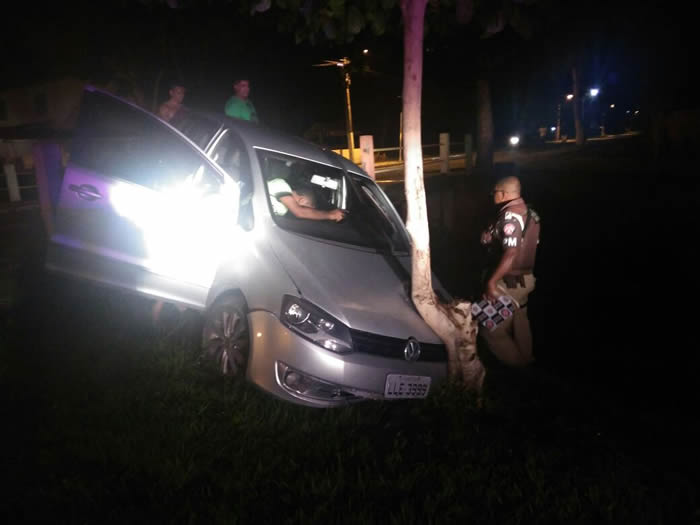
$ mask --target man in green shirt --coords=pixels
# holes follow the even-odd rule
[[[252,103],[248,98],[250,90],[250,85],[248,79],[239,79],[234,82],[234,90],[235,94],[226,102],[225,109],[225,114],[230,117],[251,121],[257,123],[258,119],[256,111]]]

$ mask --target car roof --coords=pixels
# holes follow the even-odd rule
[[[188,106],[183,107],[190,113],[209,120],[218,127],[222,126],[236,131],[249,146],[291,155],[336,167],[340,167],[355,174],[365,177],[370,178],[360,167],[332,151],[297,137],[263,125],[239,119],[232,118],[222,114],[194,109]],[[102,89],[92,86],[86,86],[86,90],[98,92],[142,111],[149,112],[136,104]]]

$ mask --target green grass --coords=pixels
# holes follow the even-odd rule
[[[7,515],[7,522],[131,523],[481,523],[690,523],[698,495],[691,472],[683,470],[677,451],[648,449],[634,442],[635,433],[615,422],[625,408],[599,402],[549,379],[547,373],[514,373],[491,364],[484,406],[478,409],[475,400],[455,386],[438,390],[425,402],[367,403],[334,410],[309,409],[280,402],[246,384],[217,376],[195,351],[199,318],[194,314],[167,328],[153,329],[145,319],[149,305],[124,295],[53,281],[41,281],[24,298],[23,307],[3,319],[0,347],[1,414],[4,425],[1,457],[5,479],[10,481],[0,499],[0,516]]]
[[[644,392],[630,388],[625,396],[604,388],[593,375],[584,382],[569,370],[586,359],[606,368],[600,352],[570,360],[566,377],[545,362],[528,371],[507,370],[484,355],[489,369],[483,406],[455,386],[436,390],[428,400],[419,402],[367,403],[335,410],[316,410],[282,403],[244,383],[216,376],[199,358],[196,348],[199,320],[195,314],[156,330],[146,320],[150,306],[143,301],[71,282],[45,278],[35,268],[42,248],[34,229],[5,231],[0,256],[24,262],[18,280],[12,279],[14,310],[0,314],[0,470],[4,482],[0,497],[0,523],[379,523],[386,524],[437,523],[529,523],[700,524],[697,411],[692,400],[677,398],[661,389],[674,379],[646,383]],[[478,259],[458,233],[449,236],[433,223],[434,267],[452,292],[464,295],[476,289],[466,278],[479,269]],[[676,378],[675,346],[669,341],[658,349],[658,376]],[[463,229],[477,228],[474,199],[457,207]],[[549,190],[556,195],[568,187],[557,183],[561,166],[551,167]],[[631,360],[618,381],[637,386]],[[603,346],[604,337],[583,332],[572,335]],[[587,167],[571,193],[589,187]],[[565,348],[553,348],[544,354],[566,354]]]

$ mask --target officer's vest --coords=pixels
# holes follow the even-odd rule
[[[524,227],[521,247],[518,251],[511,270],[508,274],[517,275],[532,273],[535,265],[536,251],[539,240],[540,228],[540,217],[534,210],[529,207],[527,209],[527,216]]]

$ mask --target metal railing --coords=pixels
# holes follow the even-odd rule
[[[0,176],[0,203],[4,204],[8,203],[12,204],[19,203],[38,203],[38,188],[34,167],[26,168],[19,162],[4,162],[2,166],[2,176]]]
[[[383,148],[374,148],[375,163],[391,162],[402,162],[403,157],[400,153],[401,147],[387,147]],[[440,144],[422,144],[424,160],[435,160],[439,159],[439,153]],[[465,146],[464,142],[450,142],[450,158],[457,158],[464,155]]]

